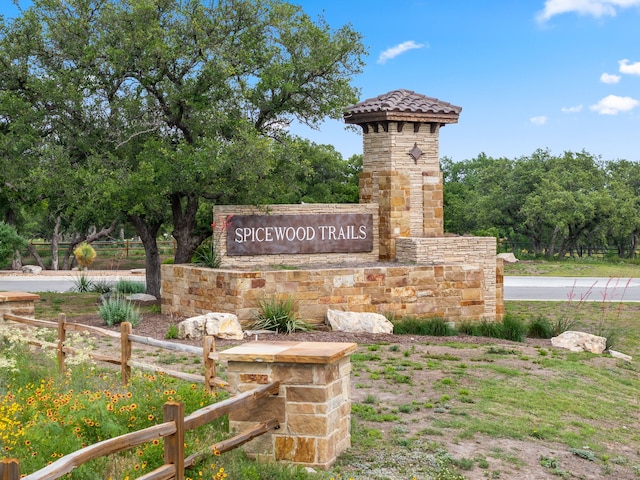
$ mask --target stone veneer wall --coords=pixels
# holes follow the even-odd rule
[[[380,245],[379,258],[383,261],[394,261],[396,257],[395,246],[395,238],[410,235],[410,206],[411,194],[409,177],[397,171],[380,172],[379,179],[379,228]]]
[[[423,194],[430,196],[438,187],[433,187],[435,179],[440,180],[439,155],[439,124],[400,122],[391,121],[374,128],[369,126],[363,134],[363,150],[366,154],[363,161],[363,170],[360,180],[360,202],[380,203],[383,189],[380,183],[380,177],[389,170],[400,172],[409,178],[410,199],[409,222],[410,232],[406,236],[422,237],[443,235],[443,205],[438,195],[434,196],[437,202],[429,203]],[[409,153],[417,144],[423,154],[416,162]]]
[[[231,215],[260,215],[273,214],[284,215],[325,214],[329,213],[338,214],[354,213],[359,214],[371,214],[373,218],[373,248],[371,252],[347,253],[298,254],[294,255],[280,254],[281,255],[226,256],[226,243],[223,239],[220,243],[221,250],[223,257],[222,268],[244,268],[257,269],[270,266],[287,265],[297,266],[302,265],[318,265],[352,263],[364,263],[378,261],[379,251],[379,227],[378,204],[318,204],[272,205],[261,207],[224,205],[215,207],[214,216],[216,221]]]
[[[350,447],[350,378],[351,366],[349,354],[356,350],[357,345],[352,343],[294,342],[253,342],[220,352],[220,359],[227,362],[227,372],[232,394],[241,393],[271,382],[280,381],[279,395],[266,398],[252,407],[229,413],[229,427],[231,432],[241,432],[260,422],[265,422],[273,418],[279,421],[280,427],[256,438],[242,447],[249,456],[257,459],[283,461],[319,468],[328,469],[341,453]]]
[[[36,294],[24,292],[0,292],[0,318],[3,318],[5,313],[31,318],[35,318],[35,313],[34,302],[39,300],[40,296]]]
[[[209,312],[226,312],[236,314],[243,325],[248,326],[257,311],[257,300],[266,295],[292,295],[296,302],[300,318],[311,323],[319,324],[324,322],[327,309],[363,312],[389,313],[399,316],[438,316],[454,321],[492,319],[496,312],[496,300],[485,292],[487,285],[492,285],[495,296],[496,267],[491,268],[479,266],[477,260],[468,265],[459,263],[453,264],[408,265],[392,264],[385,266],[314,269],[250,271],[211,269],[189,265],[162,265],[162,313],[184,316],[193,316]]]
[[[467,265],[476,265],[483,271],[483,291],[481,295],[484,299],[485,313],[485,318],[492,319],[501,319],[504,312],[503,287],[503,262],[496,259],[497,243],[495,237],[452,237],[426,238],[396,238],[396,253],[398,262],[410,262],[421,264],[433,262],[437,263]]]

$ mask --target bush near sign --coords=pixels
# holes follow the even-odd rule
[[[369,214],[310,214],[306,215],[234,215],[230,220],[226,238],[227,256],[282,254],[347,253],[372,252],[373,248],[373,216]]]

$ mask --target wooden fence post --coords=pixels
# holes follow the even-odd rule
[[[19,460],[12,458],[5,458],[0,461],[0,480],[17,480],[20,478],[19,471]]]
[[[216,360],[211,358],[210,357],[210,353],[215,352],[215,341],[213,336],[205,336],[203,344],[203,358],[205,370],[204,377],[205,375],[205,384],[207,393],[211,394],[217,392],[213,381],[216,376]]]
[[[57,355],[59,373],[63,373],[65,370],[65,359],[64,344],[66,340],[66,314],[60,313],[58,317],[58,330],[57,334],[58,338]]]
[[[131,368],[129,364],[132,354],[132,343],[128,335],[132,333],[132,325],[128,322],[123,322],[121,325],[121,369],[122,383],[125,387],[130,382]]]
[[[185,480],[184,470],[185,466],[184,434],[185,436],[184,421],[184,404],[180,402],[168,402],[164,404],[164,422],[174,422],[176,427],[175,433],[164,438],[164,464],[175,464],[175,480]]]

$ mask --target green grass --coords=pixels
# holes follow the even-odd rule
[[[549,260],[521,261],[514,264],[505,264],[505,275],[519,276],[522,275],[574,277],[602,277],[633,278],[640,275],[640,264],[636,261],[626,260],[608,261],[586,257],[581,259]]]

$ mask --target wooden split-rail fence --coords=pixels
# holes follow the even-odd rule
[[[120,343],[120,357],[107,355],[92,351],[85,353],[94,360],[120,365],[123,385],[127,385],[130,379],[132,367],[155,372],[162,372],[169,376],[196,383],[204,383],[207,391],[212,392],[218,387],[225,388],[227,383],[216,376],[216,362],[218,358],[215,349],[214,337],[206,336],[203,341],[203,348],[136,335],[132,333],[132,325],[128,322],[122,322],[119,333],[97,327],[68,322],[64,313],[59,314],[57,323],[51,321],[34,319],[5,313],[3,319],[32,327],[57,329],[57,343],[49,342],[36,339],[30,339],[30,343],[46,348],[53,348],[57,350],[58,368],[62,373],[65,368],[65,359],[68,354],[78,353],[78,349],[66,345],[67,332],[88,332],[96,335],[117,339]],[[201,356],[204,364],[204,375],[191,374],[154,365],[132,359],[134,343],[141,344],[162,349]]]
[[[164,439],[164,465],[138,478],[138,480],[185,480],[185,469],[192,467],[213,452],[223,453],[233,449],[273,429],[280,428],[276,418],[259,423],[229,439],[214,444],[207,450],[185,457],[185,432],[197,428],[233,411],[247,408],[265,398],[279,392],[279,382],[273,382],[205,407],[185,416],[184,404],[180,402],[168,402],[163,405],[164,422],[160,424],[97,443],[66,455],[41,470],[21,477],[18,459],[0,459],[0,480],[54,480],[60,478],[88,461],[130,449],[155,440]],[[227,387],[226,382],[216,376],[216,355],[213,337],[206,337],[202,348],[133,335],[131,324],[124,322],[119,333],[97,327],[67,322],[65,314],[60,314],[57,322],[33,319],[5,313],[3,319],[34,327],[57,328],[57,343],[34,340],[29,341],[44,348],[53,348],[57,349],[58,367],[63,372],[66,354],[72,354],[78,350],[65,345],[67,332],[87,332],[120,339],[121,347],[120,358],[93,352],[88,353],[93,359],[121,366],[123,385],[129,382],[132,367],[159,372],[181,379],[204,384],[208,391],[213,392],[216,387]],[[202,376],[163,368],[149,364],[132,360],[132,342],[169,350],[202,355],[206,373]]]

